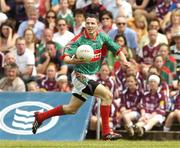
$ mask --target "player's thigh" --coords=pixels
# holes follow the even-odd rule
[[[111,90],[109,90],[104,86],[101,84],[99,84],[96,88],[94,94],[94,96],[98,97],[102,99],[112,99],[112,97],[113,97],[111,92],[109,91]]]

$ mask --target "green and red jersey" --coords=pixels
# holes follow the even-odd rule
[[[89,75],[97,73],[100,69],[104,58],[106,57],[107,53],[108,49],[109,50],[115,55],[117,55],[121,50],[119,45],[112,40],[109,36],[102,32],[97,32],[95,37],[93,38],[95,39],[91,39],[85,29],[84,31],[75,37],[65,48],[63,57],[67,56],[67,55],[71,57],[76,54],[76,51],[79,46],[84,44],[89,45],[93,48],[94,52],[94,58],[88,63],[83,64],[79,64],[75,65],[75,71],[84,74],[89,74]]]

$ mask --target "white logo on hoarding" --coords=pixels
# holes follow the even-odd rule
[[[32,133],[32,129],[31,131],[32,124],[34,120],[34,118],[33,116],[35,111],[37,111],[38,110],[32,111],[30,111],[19,109],[21,107],[30,106],[34,106],[42,108],[42,109],[38,111],[43,111],[44,109],[48,110],[53,108],[53,107],[49,105],[42,102],[34,101],[24,101],[26,102],[22,102],[14,104],[13,104],[3,109],[0,113],[0,128],[4,131],[12,134],[21,135],[31,135]],[[50,122],[44,126],[40,127],[37,132],[37,133],[41,133],[46,131],[55,126],[58,121],[59,117],[55,117],[51,118]],[[13,120],[12,125],[14,128],[10,127],[8,127],[4,121],[5,117],[9,112],[13,111],[14,109],[15,111],[15,112]]]

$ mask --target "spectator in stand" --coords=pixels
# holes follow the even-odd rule
[[[165,122],[164,129],[163,129],[165,132],[170,131],[172,125],[175,120],[177,120],[180,124],[180,78],[178,81],[178,90],[176,94],[175,95],[174,97],[173,95],[173,102],[174,102],[173,104],[172,111],[169,113]]]
[[[25,85],[22,79],[18,76],[19,73],[18,66],[14,63],[10,64],[5,66],[5,74],[6,76],[0,79],[0,91],[6,92],[6,91],[10,92],[8,91],[17,92],[25,92]]]
[[[153,29],[149,29],[148,31],[149,43],[142,48],[142,53],[141,62],[147,66],[147,67],[152,65],[153,64],[153,60],[154,58],[157,54],[159,50],[160,46],[157,41],[157,37],[158,33],[157,30]]]
[[[57,90],[55,91],[64,92],[70,92],[71,90],[70,84],[68,83],[68,79],[67,75],[59,75],[56,79],[57,86]]]
[[[160,2],[162,3],[157,4],[156,9],[156,15],[160,21],[160,24],[163,24],[164,17],[167,15],[168,15],[169,12],[175,10],[173,9],[177,9],[173,6],[177,4],[173,1],[171,0],[164,0],[162,1]]]
[[[0,53],[0,78],[3,76],[4,72],[4,55],[1,51]]]
[[[13,53],[11,52],[9,52],[4,55],[4,54],[0,52],[0,56],[2,61],[1,62],[0,74],[0,78],[2,78],[4,76],[5,72],[5,66],[10,64],[15,63],[16,59],[15,61],[15,57]]]
[[[160,55],[156,55],[154,58],[153,64],[157,69],[158,72],[162,78],[162,79],[166,81],[168,85],[171,85],[173,81],[173,77],[172,73],[169,68],[168,69],[165,65],[164,67],[164,60],[162,56]]]
[[[100,29],[101,29],[106,33],[107,33],[112,29],[116,29],[117,28],[115,24],[113,22],[113,16],[111,12],[106,10],[101,12],[99,17],[100,19]]]
[[[38,84],[41,89],[45,89],[47,91],[55,91],[57,88],[56,78],[56,74],[57,70],[56,69],[56,65],[51,63],[47,66],[46,73],[46,75],[44,77],[39,80],[37,80],[38,82]]]
[[[15,1],[10,0],[6,0],[6,4],[5,5],[3,4],[1,5],[2,9],[6,9],[6,13],[9,19],[14,19],[16,21],[15,32],[16,32],[18,28],[20,23],[25,20],[26,20],[27,16],[25,10],[25,2],[24,2],[25,0],[14,0]],[[1,2],[3,1],[5,0],[1,0]],[[27,1],[28,1],[30,0],[26,0]]]
[[[128,27],[129,27],[134,30],[137,34],[138,38],[138,45],[139,45],[142,38],[144,36],[148,34],[148,25],[147,20],[145,16],[141,14],[137,14],[133,17],[135,18],[130,19],[128,22]]]
[[[126,60],[131,60],[133,58],[133,54],[131,49],[127,47],[127,45],[126,38],[122,35],[117,34],[115,37],[115,42],[121,46],[122,47],[123,47],[122,51],[126,57],[128,59]],[[112,72],[112,73],[117,72],[115,71],[119,68],[120,64],[119,60],[118,59],[120,58],[116,57],[113,57],[115,56],[111,53],[113,52],[108,52],[108,54],[106,60],[107,63],[109,67]]]
[[[149,87],[149,91],[146,92],[142,98],[142,100],[140,104],[140,112],[141,116],[138,121],[135,125],[135,134],[136,132],[138,136],[141,137],[143,136],[145,132],[151,130],[154,126],[158,124],[162,124],[165,119],[166,111],[166,102],[167,98],[164,94],[163,92],[159,92],[158,89],[158,87],[160,83],[160,77],[157,75],[153,74],[149,76],[148,81]]]
[[[165,44],[161,44],[160,47],[158,54],[162,56],[163,57],[164,65],[168,70],[172,76],[173,78],[173,80],[176,76],[176,59],[172,56],[170,55],[170,51],[169,46]],[[170,84],[168,83],[169,85],[173,82],[170,82]]]
[[[175,78],[179,78],[180,76],[180,24],[179,26],[175,28],[173,34],[173,38],[175,42],[175,45],[171,46],[170,49],[170,55],[174,57],[175,58],[177,63],[176,67],[177,77]]]
[[[67,74],[68,67],[67,66],[61,59],[61,54],[62,56],[61,50],[57,50],[54,42],[52,41],[48,41],[46,44],[45,51],[41,56],[39,60],[39,64],[37,66],[37,70],[39,74],[43,74],[45,73],[47,68],[49,64],[50,63],[54,63],[56,66],[58,73],[59,74]]]
[[[76,9],[74,12],[74,18],[75,22],[73,26],[71,26],[73,27],[68,30],[73,33],[75,34],[73,35],[78,35],[82,30],[85,26],[85,15],[86,15],[83,9]]]
[[[133,121],[137,121],[139,119],[140,115],[138,107],[139,104],[143,95],[141,91],[141,90],[138,89],[138,83],[135,75],[128,75],[126,78],[126,86],[127,88],[122,92],[121,97],[121,103],[120,112],[121,112],[124,123],[125,128],[129,135],[130,136],[134,136]]]
[[[150,20],[148,29],[151,30],[149,29],[154,29],[158,31],[157,39],[157,43],[159,44],[163,43],[168,44],[168,41],[166,35],[163,34],[159,32],[160,28],[160,24],[158,19],[153,19],[151,20]],[[146,36],[143,36],[141,40],[139,45],[139,49],[142,49],[143,47],[144,46],[148,44],[149,44],[149,40],[148,35],[144,35]]]
[[[19,69],[19,71],[21,78],[23,78],[24,81],[28,81],[31,78],[35,76],[36,76],[35,59],[35,57],[33,53],[27,48],[26,47],[25,39],[21,37],[18,37],[16,40],[16,49],[13,51],[11,52],[13,53],[15,57],[16,63],[18,65]]]
[[[35,54],[36,48],[36,41],[37,43],[35,35],[32,29],[33,28],[28,28],[26,29],[25,29],[23,37],[24,37],[26,43],[26,47]]]
[[[42,39],[39,45],[37,45],[36,50],[36,64],[37,66],[40,62],[40,59],[42,55],[45,51],[46,43],[50,41],[52,41],[53,35],[53,31],[51,29],[47,28],[45,29],[44,29],[42,37]],[[56,50],[60,50],[62,49],[62,45],[58,44],[60,43],[55,42],[54,41]]]
[[[74,23],[74,19],[73,14],[71,10],[71,9],[68,8],[69,4],[68,6],[68,0],[61,0],[60,3],[59,11],[57,13],[57,18],[58,20],[63,18],[64,20],[65,18],[68,28],[72,27]]]
[[[112,12],[113,17],[115,18],[119,16],[120,15],[122,15],[128,18],[129,20],[132,16],[133,11],[132,13],[132,7],[130,3],[124,0],[114,0],[111,4],[107,5],[106,4],[107,11],[108,9],[111,13]]]
[[[180,25],[180,8],[179,8],[177,9],[176,9],[172,11],[168,12],[168,13],[165,17],[161,25],[162,30],[165,32],[167,30],[171,30],[172,32],[173,28],[175,28]],[[180,1],[179,2],[180,4]]]
[[[74,38],[74,34],[68,30],[68,25],[65,19],[61,18],[57,21],[57,25],[56,23],[58,30],[58,32],[56,33],[54,33],[53,37],[53,41],[57,42],[58,43],[64,47]]]
[[[90,4],[91,4],[91,0],[76,0],[76,8],[83,8]]]
[[[45,26],[42,22],[38,20],[39,16],[38,17],[38,12],[37,8],[33,7],[29,7],[26,11],[28,18],[27,20],[22,22],[19,27],[18,30],[18,32],[17,32],[20,37],[22,37],[25,29],[30,27],[31,28],[32,28],[34,33],[35,33],[36,38],[40,40],[41,38],[41,36],[45,27]]]
[[[74,14],[74,12],[76,9],[76,0],[68,0],[68,7]]]
[[[56,25],[56,12],[51,9],[52,10],[47,11],[45,17],[45,28],[49,28],[50,29],[54,32],[58,31],[57,30]]]
[[[113,29],[109,31],[111,32],[108,33],[110,37],[114,40],[115,36],[118,34],[124,35],[126,39],[127,42],[127,46],[133,50],[133,54],[135,55],[137,54],[135,54],[138,47],[137,41],[138,39],[137,40],[137,36],[136,32],[128,27],[127,26],[127,21],[126,17],[122,16],[118,16],[115,21],[117,26],[117,29]]]
[[[95,14],[99,16],[102,11],[106,10],[106,9],[100,2],[100,0],[91,0],[91,3],[88,5],[84,7],[83,8],[85,12],[91,14]]]
[[[0,51],[4,53],[11,51],[14,47],[15,43],[15,39],[16,40],[18,36],[15,32],[15,24],[13,20],[9,20],[9,19],[7,20],[3,23],[1,24],[0,29]]]
[[[129,0],[129,1],[131,4],[134,11],[134,14],[143,14],[148,20],[151,19],[152,19],[156,17],[155,7],[157,3],[156,0]]]
[[[31,81],[27,83],[27,91],[32,92],[40,92],[40,89],[38,83],[35,81]]]

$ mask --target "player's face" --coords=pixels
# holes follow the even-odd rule
[[[87,18],[86,19],[86,24],[85,24],[87,32],[90,34],[94,34],[96,31],[98,27],[98,23],[96,19],[97,18],[93,18],[89,17]]]

